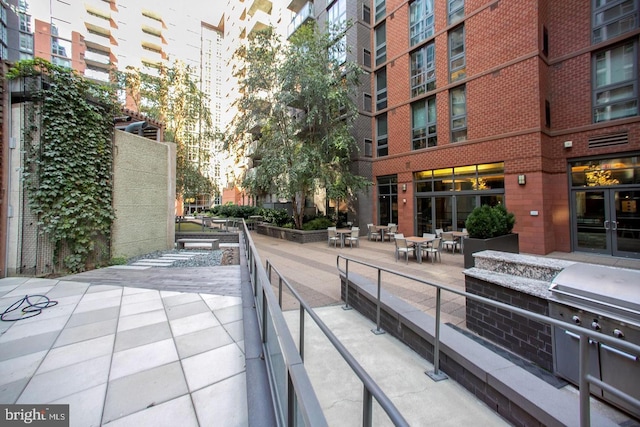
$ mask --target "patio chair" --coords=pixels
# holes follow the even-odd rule
[[[392,241],[394,239],[394,235],[395,235],[398,229],[398,228],[397,224],[393,223],[389,223],[388,226],[389,227],[387,231],[385,233],[384,237],[390,241]]]
[[[328,227],[327,229],[328,241],[328,245],[330,245],[333,241],[334,245],[334,248],[337,247],[337,243],[340,241],[340,237],[337,232],[335,227]]]
[[[452,232],[443,232],[441,235],[442,241],[442,245],[445,249],[450,250],[451,250],[454,254],[457,246],[458,248],[459,243],[454,237]]]
[[[381,233],[377,231],[375,225],[373,224],[368,224],[368,239],[371,240],[377,241],[377,240],[381,239]]]
[[[351,232],[351,234],[345,237],[345,241],[349,243],[351,249],[353,247],[353,243],[355,242],[357,247],[359,247],[359,227],[352,227]]]
[[[440,237],[444,231],[443,228],[439,228],[435,229],[435,231],[436,237]]]
[[[435,258],[437,257],[439,258],[439,262],[441,262],[440,248],[442,239],[440,238],[436,238],[431,242],[430,246],[423,246],[422,249],[423,254],[427,254],[426,255],[428,259],[430,253],[432,255],[431,259],[432,265],[433,263]]]
[[[396,234],[395,239],[395,248],[396,246],[395,254],[395,258],[397,263],[400,253],[403,253],[405,255],[406,263],[408,264],[409,253],[413,253],[415,257],[415,246],[410,246],[405,238],[398,237]]]

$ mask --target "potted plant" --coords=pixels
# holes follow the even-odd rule
[[[464,242],[464,268],[470,268],[474,266],[474,260],[473,253],[485,250],[492,250],[515,253],[519,253],[519,247],[518,234],[512,232],[515,222],[515,215],[507,210],[503,205],[496,205],[494,206],[484,205],[474,209],[467,218],[465,224],[469,235]]]

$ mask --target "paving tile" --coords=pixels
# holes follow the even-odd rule
[[[35,353],[27,354],[0,362],[0,384],[5,384],[10,383],[33,376],[41,362],[45,357],[48,351],[44,350]]]
[[[80,313],[76,313],[72,315],[66,327],[67,328],[85,325],[92,323],[100,322],[108,320],[117,319],[119,315],[120,307],[116,306]]]
[[[238,374],[245,371],[245,360],[243,354],[236,344],[231,344],[202,353],[182,360],[182,364],[189,388],[191,392]]]
[[[48,303],[46,299],[36,297],[34,298],[30,298],[29,302],[24,302],[13,311],[5,317],[9,319],[18,318],[23,315],[27,316],[32,313],[24,313],[22,309],[32,305],[42,304],[39,314],[30,317],[26,317],[14,324],[23,326],[33,322],[43,321],[46,320],[61,316],[68,319],[71,315],[76,307],[72,304],[62,304],[56,303],[47,307],[43,306]],[[39,308],[35,307],[33,308],[37,310]]]
[[[114,334],[117,326],[117,319],[109,319],[104,321],[91,323],[74,327],[68,327],[63,330],[55,343],[54,347],[60,347],[82,341],[96,338],[107,335]]]
[[[106,427],[129,427],[152,426],[163,426],[197,427],[199,426],[195,411],[190,398],[187,394],[168,401],[115,420],[103,425]]]
[[[182,335],[204,329],[220,325],[219,321],[214,316],[211,312],[207,312],[172,320],[171,319],[170,324],[174,336]]]
[[[246,391],[246,378],[244,372],[192,393],[192,398],[198,418],[201,426],[244,426],[248,425],[247,396]]]
[[[223,308],[214,310],[215,317],[219,320],[221,324],[225,324],[243,320],[243,309],[241,304],[237,304],[239,305],[230,306]]]
[[[0,346],[0,361],[6,360],[36,352],[47,350],[52,347],[59,334],[58,330],[46,333],[40,334],[30,337],[15,340],[7,342]]]
[[[134,287],[124,287],[123,290],[123,295],[131,295],[149,293],[154,294],[158,293],[158,291],[153,289],[149,289]]]
[[[30,379],[30,378],[23,378],[19,380],[5,384],[0,385],[0,402],[10,404],[14,404],[26,386]]]
[[[161,322],[154,324],[128,330],[117,333],[115,343],[114,351],[120,351],[139,346],[163,340],[171,337],[171,331],[168,322]]]
[[[122,298],[122,287],[117,289],[106,289],[101,291],[97,291],[90,288],[91,292],[87,291],[81,301],[85,303],[88,301],[102,300],[106,300],[110,298],[116,298],[114,297]]]
[[[169,364],[110,381],[108,386],[102,422],[106,423],[147,408],[153,405],[157,405],[188,393],[187,385],[179,362],[174,362]]]
[[[113,348],[115,334],[111,334],[100,337],[83,341],[52,349],[47,355],[38,369],[38,374],[68,366],[105,355],[111,355]]]
[[[114,380],[129,375],[173,362],[179,360],[173,339],[170,338],[165,340],[143,345],[117,352],[113,354],[110,376],[110,380]]]
[[[69,426],[74,427],[101,426],[100,425],[107,387],[107,383],[103,383],[91,388],[64,397],[50,403],[55,404],[68,404],[70,409]]]
[[[160,298],[146,301],[124,304],[120,308],[120,316],[127,316],[136,314],[165,309]]]
[[[88,294],[96,292],[102,292],[114,290],[122,290],[123,288],[122,286],[118,285],[111,285],[97,284],[93,284],[88,288],[87,292]]]
[[[18,399],[17,403],[30,403],[34,402],[43,403],[50,403],[66,396],[74,394],[94,387],[100,384],[107,382],[111,357],[111,355],[106,355],[69,366],[44,373],[34,376]]]
[[[173,306],[168,306],[166,309],[167,316],[169,320],[173,320],[197,314],[211,311],[205,303],[201,300]]]
[[[201,297],[195,293],[187,293],[166,291],[162,291],[161,294],[164,304],[167,307],[189,303],[189,302],[200,301]]]
[[[5,331],[0,337],[0,344],[22,338],[30,337],[49,332],[62,330],[68,320],[68,316],[61,316],[50,319],[41,320],[40,316],[36,316],[37,321],[32,321],[22,324],[18,322],[12,324],[10,328]]]
[[[65,297],[76,295],[80,295],[84,294],[91,284],[87,283],[79,282],[63,281],[59,281],[57,285],[49,292],[47,294],[48,297],[54,299],[59,299]]]
[[[227,331],[227,333],[231,336],[234,341],[238,342],[243,340],[244,336],[243,321],[238,321],[225,324],[224,327]]]
[[[118,332],[149,325],[153,324],[167,321],[166,313],[163,309],[154,311],[121,317],[118,324]]]
[[[215,310],[231,306],[240,305],[242,304],[242,298],[233,296],[215,295],[202,295],[202,297],[211,310]]]
[[[179,354],[182,359],[207,351],[233,343],[233,339],[221,325],[214,327],[175,337],[175,343]]]
[[[125,294],[122,300],[122,304],[125,305],[136,303],[140,303],[152,301],[157,301],[161,302],[162,300],[159,292],[154,290],[149,292],[143,292],[131,294]]]
[[[121,296],[116,296],[108,298],[104,298],[91,300],[92,299],[87,300],[85,299],[87,294],[85,296],[78,304],[76,308],[75,313],[80,313],[85,312],[111,307],[118,307],[121,303]]]
[[[44,295],[53,289],[54,285],[42,285],[38,287],[29,287],[25,285],[22,285],[3,295],[3,298],[16,298],[16,299],[24,297],[26,295]]]

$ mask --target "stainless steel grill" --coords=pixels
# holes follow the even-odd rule
[[[550,290],[552,295],[549,301],[549,311],[551,317],[629,342],[640,345],[640,271],[585,264],[575,264],[561,271],[553,281]],[[596,338],[589,341],[589,374],[607,383],[640,400],[640,355],[629,353],[611,345],[600,342]],[[556,374],[576,384],[579,380],[579,336],[561,327],[553,327],[553,346],[554,368]],[[640,417],[640,408],[633,407],[610,393],[592,385],[591,393],[627,411],[636,417]]]

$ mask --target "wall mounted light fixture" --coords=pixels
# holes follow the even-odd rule
[[[406,184],[402,184],[402,191],[406,191],[407,189],[407,184],[405,183]]]
[[[408,199],[404,198],[402,200],[404,205],[405,203],[406,205],[407,200]]]
[[[525,185],[526,183],[526,175],[522,174],[520,175],[518,175],[518,184],[521,185]]]

